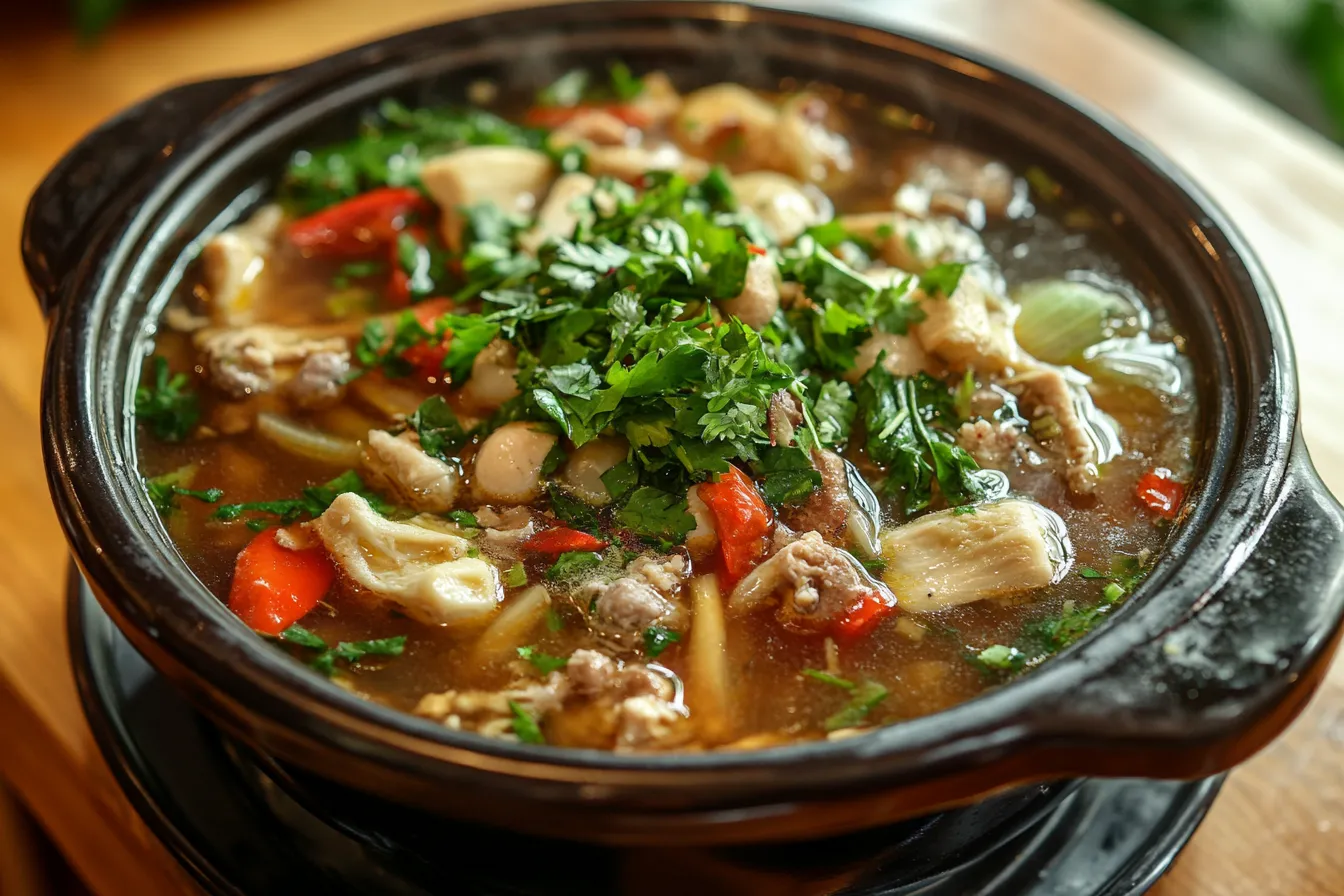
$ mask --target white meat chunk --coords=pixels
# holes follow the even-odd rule
[[[1012,321],[1007,308],[994,298],[981,280],[971,276],[962,276],[952,295],[938,298],[924,297],[920,304],[926,318],[911,328],[925,350],[958,369],[970,369],[985,375],[996,375],[1012,369],[1034,366],[1035,362],[1025,355],[1017,345],[1012,329]]]
[[[471,542],[444,529],[442,521],[422,516],[407,522],[394,522],[381,517],[356,493],[341,494],[311,526],[346,579],[365,592],[394,603],[411,616],[432,625],[451,625],[478,622],[492,614],[504,596],[496,568],[485,560],[466,556]]]
[[[878,331],[872,334],[858,347],[854,367],[843,375],[850,383],[857,383],[875,364],[879,356],[883,356],[883,368],[897,376],[912,376],[922,371],[931,371],[934,367],[933,361],[914,336],[893,334]]]
[[[649,171],[672,171],[693,182],[701,180],[709,171],[709,165],[701,159],[686,156],[674,144],[666,143],[654,147],[642,146],[626,146],[594,147],[588,151],[587,167],[591,174],[598,177],[609,176],[631,183],[636,182]]]
[[[323,351],[311,354],[306,357],[296,375],[286,385],[285,389],[290,399],[301,408],[313,410],[331,406],[339,402],[344,395],[346,382],[350,372],[350,354],[346,351]]]
[[[1004,217],[1015,197],[1016,181],[1011,169],[1002,163],[976,152],[948,144],[936,143],[907,155],[898,171],[903,184],[896,197],[897,206],[916,215],[954,215],[975,226],[983,226],[987,218]]]
[[[579,172],[566,173],[556,180],[540,208],[534,226],[519,237],[519,247],[534,257],[541,245],[551,238],[567,238],[572,235],[580,219],[580,212],[575,207],[577,201],[591,193],[596,185],[596,180],[590,175]]]
[[[627,104],[632,110],[646,122],[646,127],[662,125],[678,113],[683,100],[669,76],[660,70],[645,75],[642,79],[642,91]]]
[[[461,473],[457,466],[426,454],[416,433],[410,430],[394,436],[382,430],[369,431],[362,455],[362,466],[369,484],[379,491],[392,495],[398,504],[421,512],[445,513],[454,507],[461,486]]]
[[[1096,407],[1085,387],[1070,382],[1063,369],[1042,365],[1008,380],[1008,385],[1017,392],[1036,420],[1052,416],[1058,431],[1040,434],[1040,438],[1052,446],[1059,445],[1066,461],[1065,478],[1071,490],[1077,494],[1090,494],[1095,490],[1100,473],[1099,465],[1112,459],[1121,450],[1115,422]]]
[[[569,492],[590,505],[602,506],[611,502],[611,496],[601,477],[628,457],[630,445],[624,438],[617,436],[607,436],[590,441],[571,452],[560,471],[558,478]]]
[[[587,147],[628,145],[638,139],[639,134],[620,118],[608,112],[598,109],[578,111],[568,122],[552,132],[550,136],[551,145],[560,148],[577,144]]]
[[[831,218],[829,204],[815,200],[805,192],[799,182],[786,175],[770,171],[754,171],[732,177],[732,187],[739,204],[753,212],[761,221],[766,231],[777,244],[789,245],[809,227],[823,223]]]
[[[492,203],[506,213],[530,213],[535,207],[538,198],[545,193],[554,175],[554,166],[546,154],[528,148],[511,146],[470,146],[425,161],[420,173],[421,181],[441,212],[441,233],[446,244],[453,250],[461,250],[462,209],[484,202]]]
[[[775,136],[778,158],[777,165],[782,170],[805,182],[833,185],[838,176],[848,176],[854,168],[852,151],[846,137],[828,127],[829,105],[825,99],[815,94],[802,93],[791,97],[782,103],[779,110],[779,123]]]
[[[777,147],[780,116],[778,109],[750,90],[738,84],[721,83],[696,90],[685,97],[673,122],[673,134],[679,145],[692,154],[705,158],[713,158],[715,145],[728,133],[740,134],[743,148],[742,161],[747,168],[779,168]]]
[[[873,580],[847,551],[829,544],[816,532],[806,532],[762,563],[735,586],[728,603],[729,610],[740,614],[754,609],[775,597],[780,597],[777,617],[784,628],[805,633],[825,630],[870,594],[891,605],[897,602],[885,585]]]
[[[515,503],[523,503],[536,500],[541,495],[543,487],[542,466],[559,437],[533,424],[525,422],[512,422],[494,431],[482,442],[475,456],[473,474],[473,487],[480,500]]]
[[[685,545],[692,558],[699,560],[706,558],[718,548],[719,540],[714,517],[698,492],[698,486],[693,486],[687,493],[688,511],[695,521],[695,526],[686,536]]]
[[[517,350],[512,343],[497,337],[477,354],[472,363],[470,377],[462,389],[461,396],[476,411],[491,412],[520,393],[515,379],[519,371],[517,364]]]
[[[940,263],[953,262],[974,262],[986,257],[986,250],[977,233],[951,217],[921,219],[899,212],[876,212],[841,216],[840,221],[848,231],[872,243],[878,250],[883,261],[903,271],[921,272]]]
[[[247,221],[230,227],[207,242],[201,253],[202,274],[208,294],[207,314],[215,326],[234,327],[250,323],[253,317],[256,281],[264,267],[284,217],[279,205],[266,205],[256,211]]]
[[[538,720],[562,708],[567,690],[564,677],[555,672],[544,682],[519,682],[508,688],[497,691],[469,690],[426,694],[412,711],[417,715],[429,718],[455,730],[471,730],[486,736],[515,740],[512,703],[516,705]]]
[[[474,514],[478,523],[482,526],[481,541],[486,552],[495,557],[512,560],[522,559],[524,555],[522,544],[536,533],[537,527],[533,512],[527,507],[509,507],[497,512],[487,507],[479,508]]]
[[[257,324],[235,329],[210,329],[199,331],[194,338],[195,345],[206,357],[206,366],[212,385],[231,397],[239,398],[270,391],[278,382],[278,367],[298,365],[314,354],[347,354],[348,342],[342,337],[314,337],[304,331],[273,325]]]
[[[739,318],[746,326],[759,330],[766,326],[778,311],[780,304],[780,276],[776,262],[768,256],[752,254],[747,265],[742,292],[736,297],[720,301],[719,305],[724,314]]]
[[[931,612],[988,598],[1005,597],[1049,586],[1066,574],[1072,553],[1063,521],[1055,513],[1028,500],[1014,499],[974,506],[973,512],[940,511],[881,533],[882,559],[887,563],[882,575],[903,610],[918,613]]]
[[[958,444],[983,468],[1006,470],[1022,448],[1022,433],[1012,422],[995,422],[984,418],[962,424],[957,433]]]

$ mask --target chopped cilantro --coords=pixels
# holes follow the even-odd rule
[[[573,496],[562,487],[554,483],[548,483],[548,491],[552,510],[557,517],[573,528],[585,531],[594,532],[601,528],[596,508]]]
[[[568,456],[561,441],[557,440],[544,458],[542,463],[540,472],[544,476],[549,476],[562,466],[566,460]]]
[[[321,638],[307,629],[295,623],[290,626],[279,635],[279,639],[305,648],[323,650],[327,648],[326,642]]]
[[[657,658],[671,645],[681,640],[681,635],[664,627],[655,625],[644,629],[643,636],[646,655],[650,658]]]
[[[182,441],[195,425],[200,415],[198,396],[188,389],[188,375],[184,373],[170,374],[167,358],[156,355],[151,362],[151,375],[149,384],[142,383],[136,390],[134,398],[134,410],[137,421],[146,426],[154,436],[161,440],[175,442]]]
[[[444,461],[450,461],[459,449],[466,443],[468,436],[455,414],[441,395],[434,395],[422,402],[414,413],[406,419],[407,426],[417,434],[421,448],[426,454]]]
[[[194,490],[184,487],[184,483],[189,483],[197,469],[196,465],[188,465],[159,477],[146,478],[144,482],[150,501],[161,515],[168,516],[176,507],[176,498],[180,496],[193,498],[208,503],[216,503],[222,499],[224,492],[217,488]]]
[[[568,658],[554,656],[541,651],[533,646],[524,646],[516,648],[519,657],[527,661],[535,668],[544,675],[565,668],[568,662]]]
[[[944,297],[951,296],[957,288],[966,267],[966,263],[950,262],[936,265],[919,275],[919,284],[929,297]]]
[[[819,682],[849,691],[855,690],[856,686],[854,682],[839,676],[820,670],[809,668],[802,669],[802,674]]]
[[[1023,667],[1028,657],[1016,648],[1000,644],[996,644],[980,651],[975,658],[976,662],[987,669],[1003,671],[1015,671]]]
[[[569,551],[560,554],[554,563],[546,572],[546,577],[551,580],[558,580],[567,579],[585,571],[592,569],[600,565],[602,561],[601,555],[595,552],[583,551]]]
[[[632,74],[629,68],[623,63],[618,61],[609,64],[609,77],[613,93],[616,99],[625,102],[636,98],[644,91],[644,85],[642,80]]]
[[[545,739],[536,720],[518,701],[510,700],[508,704],[513,718],[512,725],[513,732],[521,742],[528,744],[545,744]]]
[[[466,529],[478,529],[482,528],[477,518],[472,512],[459,509],[450,511],[444,515],[460,527]]]
[[[843,708],[826,719],[824,725],[825,730],[829,732],[856,726],[862,723],[868,716],[888,695],[887,689],[881,685],[870,680],[865,680],[850,691],[851,699]]]
[[[392,508],[376,495],[367,491],[361,478],[353,471],[346,471],[323,485],[304,488],[299,498],[220,505],[213,514],[213,518],[226,521],[237,520],[246,513],[262,515],[250,517],[246,523],[249,528],[258,531],[275,524],[286,525],[308,517],[318,517],[340,494],[352,492],[366,499],[376,512],[385,513]]]
[[[507,587],[516,588],[520,588],[526,586],[528,581],[527,573],[523,563],[519,561],[514,563],[504,574],[504,582]]]
[[[821,473],[816,470],[807,451],[800,447],[775,446],[767,448],[762,452],[757,468],[761,476],[761,490],[767,502],[774,506],[799,503],[807,499],[822,483]]]
[[[615,513],[616,524],[640,537],[652,540],[680,543],[695,526],[695,520],[688,511],[686,498],[676,496],[652,487],[642,486],[633,491]]]
[[[352,285],[352,281],[373,276],[381,272],[383,268],[382,262],[365,260],[346,263],[338,269],[332,280],[332,287],[338,290],[346,290]]]
[[[280,640],[301,648],[319,651],[309,662],[310,667],[328,676],[334,675],[337,661],[348,664],[357,662],[369,656],[400,656],[404,651],[406,636],[401,636],[372,640],[349,642],[342,641],[332,648],[320,637],[298,624],[293,624],[279,635]]]

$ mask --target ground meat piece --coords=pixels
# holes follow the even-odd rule
[[[1010,466],[1020,447],[1021,431],[1012,423],[998,423],[985,419],[962,424],[957,435],[958,443],[981,467],[1003,470]]]
[[[330,406],[340,401],[344,394],[346,381],[350,370],[350,357],[347,351],[333,352],[316,352],[306,358],[295,377],[286,384],[286,390],[290,398],[299,406],[306,409],[317,409]]]
[[[795,531],[815,531],[828,541],[837,544],[843,541],[853,503],[848,490],[847,472],[844,460],[834,452],[815,450],[812,454],[812,464],[822,475],[822,484],[801,504],[783,506],[780,517]]]
[[[684,742],[692,734],[684,708],[652,696],[637,696],[625,700],[620,704],[616,740],[616,749],[637,749],[655,747],[665,748]]]
[[[278,366],[297,364],[318,353],[344,354],[348,351],[347,341],[342,337],[312,338],[300,331],[272,325],[255,325],[231,330],[201,330],[195,337],[196,346],[206,355],[209,378],[214,386],[232,397],[240,398],[269,391],[275,386]]]
[[[687,566],[685,558],[679,555],[670,555],[663,557],[648,555],[642,555],[630,563],[626,570],[627,575],[641,580],[665,595],[674,595],[687,573]]]
[[[370,485],[396,497],[398,503],[419,511],[441,513],[452,509],[458,495],[461,477],[457,467],[425,453],[416,434],[409,430],[395,437],[382,430],[370,430],[361,460]]]
[[[793,443],[795,429],[803,423],[802,408],[796,396],[785,390],[779,390],[772,395],[769,401],[767,411],[767,428],[772,445],[787,446]]]
[[[729,610],[745,613],[777,595],[781,598],[778,611],[779,622],[787,629],[807,633],[826,629],[851,608],[864,595],[874,593],[896,603],[886,586],[871,579],[848,552],[826,543],[818,532],[806,532],[796,540],[783,547],[740,582],[733,591],[729,601]]]
[[[595,650],[587,649],[575,650],[568,660],[565,672],[571,687],[576,694],[592,696],[608,691],[617,673],[616,663],[609,657]]]
[[[622,632],[638,634],[674,611],[676,605],[643,580],[632,577],[622,577],[600,589],[594,605],[595,615],[600,622]]]

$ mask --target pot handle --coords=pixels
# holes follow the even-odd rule
[[[70,149],[42,180],[29,201],[22,231],[22,254],[26,272],[44,315],[49,316],[59,299],[70,272],[79,265],[94,234],[113,205],[121,205],[133,194],[135,186],[157,165],[167,159],[181,141],[228,104],[229,100],[260,80],[260,76],[246,76],[184,84],[154,95],[104,122]]]
[[[1078,770],[1088,774],[1171,778],[1205,776],[1227,770],[1264,747],[1298,715],[1321,682],[1337,646],[1344,617],[1344,508],[1334,499],[1314,469],[1299,435],[1295,439],[1284,488],[1259,534],[1229,547],[1229,555],[1242,563],[1187,606],[1175,624],[1157,628],[1119,656],[1097,664],[1077,689],[1037,706],[1035,730],[1085,748]]]

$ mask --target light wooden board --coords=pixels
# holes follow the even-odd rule
[[[66,663],[63,596],[65,549],[47,500],[38,448],[37,400],[44,335],[18,260],[19,221],[28,195],[50,165],[89,127],[118,109],[171,83],[221,74],[277,68],[407,27],[499,6],[489,0],[255,0],[164,4],[128,20],[95,50],[80,49],[68,33],[52,28],[7,26],[0,37],[0,117],[7,125],[0,155],[0,427],[8,435],[0,452],[0,553],[0,712],[7,726],[0,744],[0,769],[98,893],[170,894],[185,888],[182,876],[134,818],[93,748]],[[1344,153],[1172,48],[1083,0],[911,0],[890,3],[853,1],[829,6],[857,8],[995,53],[1064,86],[1128,123],[1191,172],[1229,213],[1265,262],[1283,298],[1298,346],[1307,439],[1322,474],[1337,492],[1344,492],[1344,426],[1337,391],[1344,378],[1344,299]],[[1338,666],[1318,699],[1285,737],[1234,775],[1207,822],[1157,892],[1165,896],[1337,896],[1344,891],[1344,678]]]

